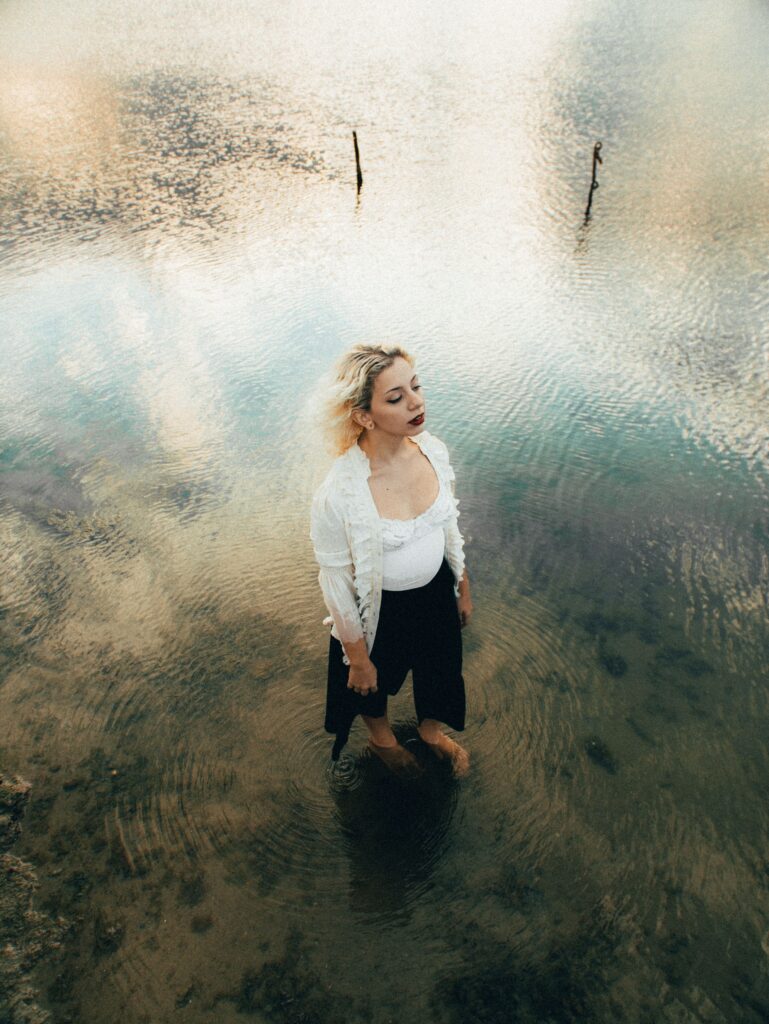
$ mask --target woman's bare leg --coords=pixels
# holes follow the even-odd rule
[[[390,770],[397,773],[415,774],[419,772],[419,765],[414,755],[400,744],[392,731],[389,721],[386,716],[374,717],[362,716],[369,733],[368,745],[372,752],[377,755]]]
[[[398,742],[393,732],[388,719],[386,715],[378,717],[370,717],[365,715],[361,715],[369,733],[369,739],[377,746],[382,748],[398,746]]]
[[[452,763],[453,774],[458,778],[468,773],[470,765],[470,758],[467,751],[444,733],[441,724],[437,720],[425,719],[417,726],[420,736],[433,752],[437,756],[442,759],[449,759]]]

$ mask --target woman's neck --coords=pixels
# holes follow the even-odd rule
[[[410,454],[410,451],[413,441],[410,437],[381,433],[375,429],[370,431],[365,431],[359,438],[357,443],[368,457],[372,467],[376,465],[389,465]]]

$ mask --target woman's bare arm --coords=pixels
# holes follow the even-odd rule
[[[344,649],[350,664],[349,669],[348,688],[362,695],[377,691],[377,671],[369,656],[365,639],[361,638],[360,640],[343,642]]]

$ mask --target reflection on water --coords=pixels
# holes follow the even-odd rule
[[[310,1021],[761,1021],[769,1017],[766,746],[769,561],[767,306],[766,8],[749,0],[733,6],[553,2],[472,9],[454,3],[361,12],[351,4],[266,6],[126,3],[118,26],[102,4],[5,3],[0,14],[0,307],[4,328],[0,390],[0,768],[22,772],[34,785],[21,847],[40,877],[39,907],[70,924],[62,950],[38,968],[39,1001],[60,1021]],[[308,497],[324,466],[305,407],[313,381],[347,343],[385,336],[416,350],[428,392],[428,423],[453,449],[477,613],[465,640],[473,772],[458,785],[435,763],[410,784],[390,776],[353,735],[350,758],[332,775],[322,728],[325,634],[307,531]],[[582,224],[593,142],[602,139],[604,160],[590,224]],[[357,202],[351,130],[360,137],[365,186]],[[404,700],[399,728],[424,759]]]

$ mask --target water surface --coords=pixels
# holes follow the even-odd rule
[[[769,573],[767,57],[769,10],[759,1],[629,4],[622,0],[505,4],[280,5],[125,2],[120,13],[90,0],[60,6],[16,0],[0,10],[0,313],[4,327],[0,381],[1,767],[22,772],[35,785],[21,852],[38,866],[40,906],[72,923],[62,954],[39,970],[42,997],[58,1021],[304,1021],[759,1022],[769,1017],[769,860],[767,856],[767,592]],[[459,785],[431,764],[422,782],[404,786],[365,756],[362,732],[353,733],[346,779],[330,780],[322,717],[326,635],[307,529],[308,499],[325,466],[306,407],[314,381],[348,343],[392,339],[417,353],[433,429],[452,449],[477,615],[465,635],[473,774]],[[584,221],[592,144],[601,139],[603,160],[590,221]],[[408,698],[394,706],[403,740],[417,744]],[[365,188],[356,197],[351,130],[360,138]]]

